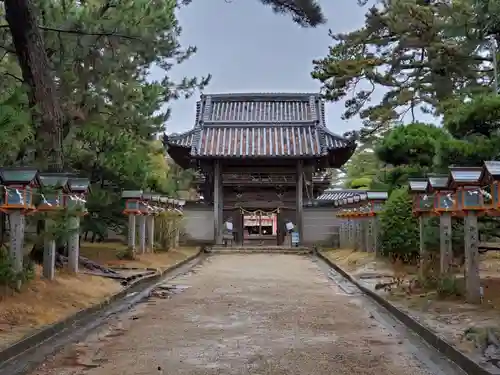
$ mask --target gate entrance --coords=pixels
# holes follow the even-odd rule
[[[173,160],[183,168],[195,168],[198,173],[198,190],[204,198],[204,204],[213,206],[213,223],[215,244],[223,244],[223,222],[230,211],[234,222],[239,222],[236,242],[241,244],[256,239],[257,243],[279,245],[283,244],[286,232],[283,224],[290,220],[303,239],[303,206],[309,204],[330,185],[327,168],[339,168],[350,158],[356,147],[354,142],[330,132],[326,126],[324,103],[318,93],[245,93],[241,94],[224,94],[202,95],[196,106],[196,123],[191,131],[171,136],[164,135],[164,144]],[[260,215],[251,215],[255,211],[262,211]]]
[[[253,211],[242,210],[243,220],[243,244],[262,244],[277,245],[277,233],[278,228],[277,212],[266,212],[261,210]]]

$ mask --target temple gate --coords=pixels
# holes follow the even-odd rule
[[[269,94],[260,93],[256,94],[224,94],[202,95],[196,106],[196,121],[193,129],[181,134],[164,136],[164,144],[173,160],[183,168],[194,168],[199,172],[198,187],[206,205],[210,205],[213,210],[213,225],[215,244],[223,243],[223,224],[228,218],[232,218],[235,243],[248,243],[272,245],[282,245],[285,238],[285,222],[292,221],[299,234],[303,233],[303,207],[327,188],[330,182],[326,172],[327,168],[339,168],[349,159],[355,149],[355,143],[330,132],[326,127],[324,105],[318,94],[290,93]]]

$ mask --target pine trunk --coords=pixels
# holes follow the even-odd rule
[[[32,0],[4,0],[6,17],[11,32],[16,53],[25,83],[30,90],[29,95],[30,103],[36,111],[35,117],[39,122],[36,133],[38,145],[42,151],[41,161],[48,161],[47,167],[52,171],[60,173],[63,169],[62,140],[62,131],[64,120],[64,115],[57,94],[56,86],[52,76],[42,36],[37,21],[37,10]]]
[[[64,122],[64,116],[58,96],[55,82],[53,78],[45,48],[44,41],[37,23],[37,9],[32,0],[4,0],[5,8],[5,16],[8,23],[19,64],[22,71],[23,79],[29,90],[29,99],[36,125],[36,135],[37,149],[36,158],[39,165],[51,172],[62,172],[64,167],[63,163],[62,142],[62,134]],[[29,256],[38,263],[42,261],[44,248],[42,244],[35,244]],[[56,249],[60,253],[64,253],[64,247]],[[39,222],[37,226],[43,224]]]

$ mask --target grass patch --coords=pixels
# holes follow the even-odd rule
[[[101,302],[122,289],[120,283],[112,279],[82,274],[73,275],[64,270],[57,270],[55,281],[44,280],[41,276],[42,272],[41,266],[35,266],[35,280],[24,286],[20,292],[10,295],[0,295],[0,349],[8,346],[38,329],[64,319],[80,310],[90,307]],[[116,256],[127,247],[119,242],[104,242],[102,243],[82,243],[81,250],[81,255],[99,263],[103,265],[145,268],[153,268],[164,270],[198,252],[196,247],[174,249],[167,252],[151,253],[138,255],[137,259],[132,261],[120,260]]]
[[[122,289],[119,283],[113,280],[100,277],[81,274],[71,275],[64,271],[58,271],[54,281],[48,281],[41,278],[41,266],[35,266],[36,279],[22,288],[21,292],[7,296],[0,296],[0,348],[3,348],[27,335],[34,330],[61,320],[81,310],[96,304]]]

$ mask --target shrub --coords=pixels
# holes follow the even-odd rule
[[[13,269],[11,260],[6,249],[2,247],[0,250],[0,286],[4,287],[4,290],[13,290],[17,289],[19,285],[29,281],[33,279],[35,275],[34,264],[26,256],[23,262],[23,270],[17,274]]]
[[[408,261],[417,257],[419,252],[419,230],[418,219],[412,215],[412,200],[406,188],[401,188],[393,191],[385,205],[384,209],[379,216],[380,234],[380,247],[383,255]]]

